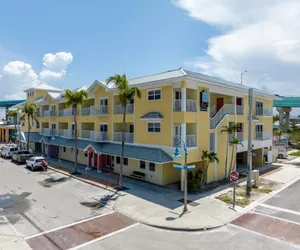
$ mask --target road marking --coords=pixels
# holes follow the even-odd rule
[[[96,216],[87,218],[88,219],[85,219],[72,223],[59,227],[46,231],[32,235],[25,237],[26,240],[39,236],[55,231],[69,227],[75,225],[92,220],[98,218],[114,213],[116,212],[114,211],[110,211],[110,212]]]
[[[248,229],[241,226],[236,225],[232,224],[228,225],[231,227],[232,227],[242,230],[258,235],[263,237],[277,241],[281,243],[285,243],[286,244],[300,249],[300,246],[296,244],[290,243],[292,242],[285,241],[281,239],[277,238],[274,238],[270,236],[254,231],[252,231]]]
[[[261,215],[267,217],[273,218],[274,219],[283,221],[298,225],[300,225],[300,223],[298,222],[297,222],[290,220],[278,217],[276,217],[271,215],[265,214],[261,212],[255,211],[252,212],[252,213]]]
[[[140,223],[136,223],[134,224],[119,230],[113,232],[106,235],[102,237],[100,237],[90,241],[77,246],[69,249],[70,250],[76,250],[89,245],[105,239],[117,234],[123,232],[139,225],[140,225]]]
[[[260,206],[268,208],[275,210],[276,210],[288,213],[293,214],[300,216],[300,212],[299,212],[292,210],[283,208],[270,205],[262,203],[263,204],[258,205]]]

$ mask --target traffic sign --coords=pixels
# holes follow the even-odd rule
[[[237,172],[233,171],[232,171],[230,175],[230,181],[235,182],[239,181],[238,180],[238,178],[239,174]]]

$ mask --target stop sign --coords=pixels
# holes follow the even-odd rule
[[[235,182],[239,181],[238,180],[238,178],[239,174],[237,172],[233,171],[232,173],[231,171],[230,177],[230,181]]]

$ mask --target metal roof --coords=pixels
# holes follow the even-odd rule
[[[293,96],[294,97],[284,96],[280,96],[281,100],[274,100],[273,102],[273,106],[276,107],[300,107],[300,95],[299,97]]]
[[[174,159],[163,150],[159,148],[155,148],[143,146],[138,146],[125,144],[124,157],[157,163],[163,163],[172,162]],[[121,152],[121,144],[113,143],[99,143],[86,140],[78,139],[78,149],[83,150],[87,149],[87,147],[92,146],[97,152],[116,156],[120,156]],[[69,139],[57,137],[53,140],[49,137],[43,136],[36,132],[30,132],[30,142],[39,142],[43,139],[47,144],[65,147],[74,148],[75,143],[74,139]],[[24,135],[27,140],[28,137],[28,133],[24,131]]]
[[[140,117],[140,119],[162,119],[164,117],[160,112],[154,111],[152,112],[150,112]]]
[[[42,90],[54,92],[60,92],[64,91],[60,89],[49,85],[46,83],[44,83],[37,85],[23,91],[26,92],[33,90]]]
[[[0,101],[0,107],[10,107],[27,101],[23,100],[8,100],[6,101]]]

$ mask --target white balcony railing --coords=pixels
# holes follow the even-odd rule
[[[235,108],[233,104],[224,104],[222,108],[215,114],[213,118],[210,118],[210,128],[215,128],[217,125],[226,114],[234,114],[235,112]]]
[[[133,143],[134,141],[134,133],[127,133],[126,131],[125,136],[125,142],[128,143]],[[114,132],[114,136],[113,140],[116,141],[117,141],[121,142],[122,140],[122,132]]]
[[[213,117],[215,115],[216,111],[216,105],[214,104],[215,105],[210,106],[210,117]]]
[[[107,141],[108,139],[108,133],[106,132],[94,131],[86,130],[82,130],[81,135],[82,138],[89,139],[95,141]]]
[[[215,152],[215,133],[210,133],[210,152]]]
[[[43,110],[42,115],[44,117],[50,117],[50,110]]]
[[[236,114],[239,115],[244,115],[244,106],[242,105],[236,105]]]
[[[195,135],[186,135],[186,146],[189,147],[196,147],[197,145],[197,136]]]
[[[236,136],[240,141],[244,141],[244,132],[238,132],[237,131]]]
[[[186,111],[189,112],[196,112],[197,110],[196,100],[187,99],[186,102]]]
[[[75,136],[75,131],[73,130],[64,129],[60,129],[59,131],[59,135],[62,137],[69,138],[74,138]]]
[[[103,115],[107,115],[108,113],[108,106],[106,105],[100,105],[96,106],[92,106],[83,108],[81,108],[81,115],[84,116],[88,116],[93,115],[91,116]]]
[[[273,116],[273,109],[271,108],[267,108],[257,107],[255,108],[256,110],[255,114],[258,116]]]
[[[42,128],[42,134],[48,136],[55,136],[56,134],[56,129],[46,128]]]
[[[174,100],[173,103],[173,111],[177,112],[181,112],[181,100]]]
[[[256,131],[256,132],[255,136],[256,140],[266,140],[271,139],[273,135],[272,136],[272,132]]]
[[[69,108],[67,109],[63,109],[59,110],[59,116],[73,116],[74,114],[74,109],[73,108]]]
[[[122,105],[114,105],[114,114],[123,114],[123,109]],[[134,104],[127,104],[126,109],[126,113],[128,114],[132,114],[134,110]]]
[[[181,140],[181,135],[174,135],[173,138],[173,146],[176,147],[178,142]]]

